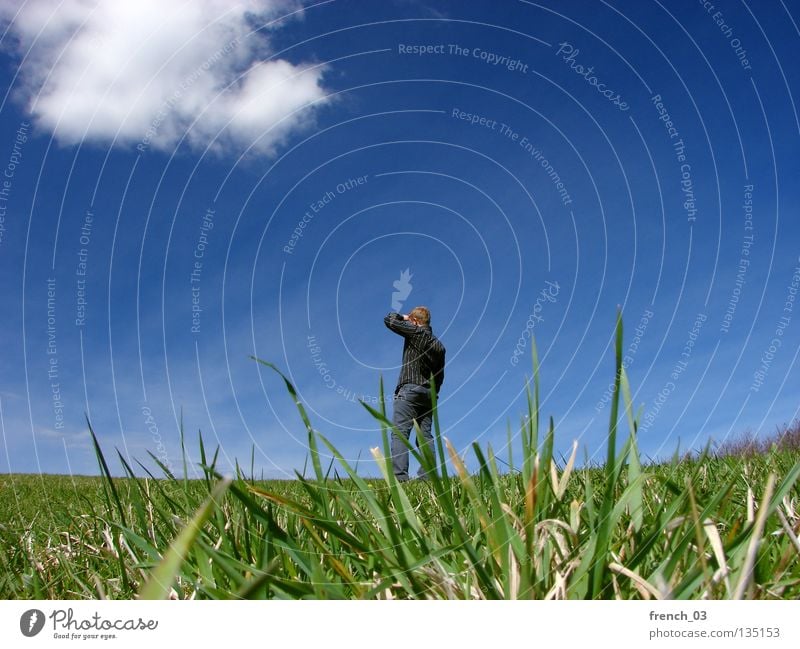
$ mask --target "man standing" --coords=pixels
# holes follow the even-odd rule
[[[408,449],[399,436],[400,434],[407,440],[415,420],[420,428],[422,439],[417,436],[416,445],[424,453],[426,447],[433,453],[431,427],[432,423],[431,400],[431,389],[435,390],[437,397],[444,379],[445,348],[433,334],[430,324],[430,312],[427,307],[417,306],[407,316],[391,311],[384,319],[385,326],[404,338],[402,365],[393,401],[393,413],[392,454],[393,472],[399,481],[408,481],[409,456]],[[424,469],[420,467],[418,476],[422,478],[426,477]]]

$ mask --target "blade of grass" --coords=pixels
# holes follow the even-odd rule
[[[211,494],[197,511],[194,516],[182,529],[177,538],[173,541],[141,590],[140,595],[141,599],[166,599],[184,561],[201,531],[202,526],[220,503],[230,484],[230,480],[222,480],[215,485]]]

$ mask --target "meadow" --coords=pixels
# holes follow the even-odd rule
[[[476,443],[470,448],[477,471],[469,473],[464,460],[442,436],[434,409],[435,448],[429,453],[410,452],[429,469],[430,480],[399,483],[392,477],[388,449],[390,425],[383,404],[377,410],[363,404],[381,425],[383,446],[371,450],[381,479],[363,479],[313,425],[289,380],[283,379],[308,435],[309,465],[291,481],[262,481],[240,466],[232,479],[217,472],[217,455],[199,442],[203,480],[175,476],[153,456],[133,468],[119,452],[113,457],[95,441],[100,477],[0,475],[0,597],[8,599],[172,598],[543,599],[800,599],[800,424],[788,425],[767,440],[736,439],[715,449],[643,465],[637,445],[637,422],[622,359],[622,323],[617,320],[616,371],[609,419],[607,453],[603,465],[576,467],[578,444],[567,457],[554,457],[554,422],[540,423],[539,370],[534,346],[532,379],[527,390],[528,411],[509,438],[503,459]],[[109,462],[120,466],[126,477],[112,477]]]

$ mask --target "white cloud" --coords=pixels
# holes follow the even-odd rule
[[[29,0],[18,8],[0,2],[0,20],[9,26],[20,63],[17,93],[39,126],[51,131],[62,144],[90,141],[169,150],[184,136],[196,148],[256,145],[258,151],[269,153],[292,131],[308,125],[314,118],[314,107],[326,100],[322,85],[323,67],[270,58],[269,29],[279,29],[285,20],[254,34],[253,30],[301,8],[295,0],[247,0],[236,3],[226,0]]]

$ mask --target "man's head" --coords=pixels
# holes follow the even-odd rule
[[[424,306],[416,306],[408,315],[408,317],[411,322],[419,326],[430,326],[430,312],[428,308]]]

